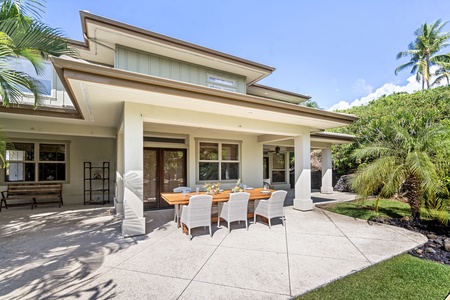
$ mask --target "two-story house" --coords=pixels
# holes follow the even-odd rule
[[[274,68],[82,11],[81,18],[84,42],[71,42],[80,52],[80,59],[63,57],[50,59],[54,69],[50,68],[48,101],[37,110],[28,105],[0,109],[0,123],[15,146],[9,153],[7,168],[0,178],[1,186],[13,182],[62,182],[64,203],[83,203],[85,179],[84,161],[100,166],[103,162],[111,162],[111,198],[118,213],[123,215],[123,235],[145,234],[144,209],[166,207],[166,203],[160,198],[160,193],[171,191],[177,186],[202,187],[205,182],[220,182],[223,188],[231,188],[240,177],[247,186],[261,187],[264,179],[269,178],[274,188],[285,189],[295,186],[294,209],[311,210],[310,152],[312,148],[322,149],[323,165],[322,192],[331,192],[331,144],[350,142],[352,137],[322,132],[326,129],[348,125],[357,119],[353,116],[305,107],[298,104],[308,100],[308,96],[259,85],[259,81],[272,73]],[[289,153],[295,156],[295,182],[290,182]]]

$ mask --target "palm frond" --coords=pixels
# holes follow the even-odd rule
[[[29,16],[33,18],[40,19],[41,17],[41,13],[44,13],[45,5],[42,3],[46,1],[44,0],[3,0],[1,2],[0,15],[4,18],[13,18],[11,17],[19,18],[23,18]]]
[[[0,125],[0,168],[3,168],[5,163],[5,157],[4,155],[6,152],[7,145],[9,144],[9,140],[3,131],[3,126]]]
[[[35,101],[35,108],[40,104],[42,96],[41,95],[45,93],[45,88],[40,81],[37,80],[25,73],[7,69],[0,68],[0,94],[2,101],[3,106],[8,107],[12,103],[19,104],[26,95],[19,87],[24,87],[32,94]]]

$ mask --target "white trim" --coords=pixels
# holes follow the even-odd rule
[[[29,183],[36,182],[40,183],[55,182],[68,183],[70,182],[69,177],[70,172],[69,171],[70,163],[69,165],[70,151],[70,141],[57,141],[37,140],[33,140],[25,139],[27,140],[18,139],[14,139],[10,142],[14,145],[14,143],[33,144],[33,150],[34,160],[17,160],[11,162],[26,163],[33,163],[35,171],[34,177],[35,177],[33,181],[22,180],[20,181],[6,181],[6,174],[7,168],[5,168],[5,177],[3,183],[7,184],[14,183]],[[65,180],[39,180],[39,165],[43,163],[50,163],[65,164]],[[40,161],[40,150],[38,146],[42,144],[64,145],[64,161]],[[15,150],[13,149],[7,149],[10,150]]]
[[[242,141],[234,141],[218,139],[219,140],[209,139],[196,139],[196,156],[195,160],[196,178],[196,184],[202,184],[206,182],[215,181],[224,183],[231,182],[235,181],[242,176]],[[218,180],[213,179],[209,180],[200,180],[200,166],[199,168],[201,162],[212,163],[218,163]],[[218,145],[218,160],[200,160],[200,143],[212,143]],[[221,158],[222,150],[222,144],[232,144],[238,146],[238,156],[237,160],[225,160]],[[230,179],[222,179],[222,172],[221,168],[223,163],[238,163],[238,177]]]

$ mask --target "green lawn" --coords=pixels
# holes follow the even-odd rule
[[[450,292],[450,266],[416,258],[408,254],[404,254],[373,266],[334,282],[326,286],[295,299],[368,299],[444,299]],[[399,218],[410,215],[409,205],[398,201],[381,199],[379,205],[379,215],[374,210],[375,200],[370,200],[363,202],[358,201],[324,205],[320,206],[324,209],[337,213],[366,220],[376,216]]]
[[[297,298],[302,300],[317,299],[334,299],[358,300],[385,299],[444,299],[450,292],[450,267],[433,262],[419,259],[407,254],[404,254],[373,266],[334,282],[324,287]]]

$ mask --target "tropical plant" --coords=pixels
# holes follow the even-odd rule
[[[299,104],[302,106],[313,108],[320,109],[320,108],[317,102],[312,100],[309,100],[305,101]]]
[[[37,80],[32,76],[36,74],[28,74],[13,69],[12,65],[17,59],[22,58],[30,62],[33,66],[38,76],[44,71],[44,63],[49,55],[58,56],[65,54],[76,57],[77,53],[75,49],[69,47],[61,31],[50,27],[40,21],[40,13],[43,12],[44,6],[41,1],[35,0],[5,0],[0,2],[0,93],[2,105],[7,107],[12,103],[18,104],[25,95],[23,89],[33,94],[35,106],[39,104],[44,88],[40,81]]]
[[[448,62],[442,62],[440,63],[440,67],[435,73],[436,77],[434,81],[431,86],[435,86],[440,84],[442,80],[444,80],[445,79],[447,83],[447,86],[450,86],[450,63]]]
[[[357,139],[356,143],[337,145],[333,146],[333,168],[341,173],[348,173],[357,168],[359,164],[351,154],[356,148],[362,148],[375,142],[383,135],[386,130],[394,124],[407,128],[411,132],[434,123],[439,123],[446,126],[450,126],[450,87],[445,86],[417,92],[412,94],[404,93],[399,93],[388,96],[384,96],[372,101],[368,105],[353,107],[340,112],[356,115],[359,119],[352,124],[344,127],[332,129],[331,131],[346,134],[355,135]]]
[[[439,124],[433,124],[417,130],[411,131],[404,127],[396,125],[386,127],[381,138],[369,146],[355,150],[353,154],[357,160],[371,159],[362,169],[357,172],[352,184],[353,189],[363,198],[376,194],[382,197],[391,197],[402,189],[405,191],[404,195],[407,199],[411,209],[411,215],[414,220],[420,219],[420,212],[424,198],[429,198],[443,192],[445,188],[438,175],[440,163],[450,160],[450,128]]]
[[[418,82],[422,82],[422,89],[430,87],[430,80],[431,76],[430,71],[431,66],[436,64],[438,65],[450,57],[449,54],[438,54],[439,51],[449,46],[450,33],[442,32],[443,28],[448,22],[443,22],[439,19],[431,24],[423,23],[414,33],[416,39],[408,45],[408,50],[397,53],[397,59],[400,59],[404,57],[410,57],[410,61],[401,65],[395,69],[395,75],[407,68],[411,68],[411,73],[416,75],[416,79]]]
[[[4,154],[6,153],[6,149],[8,141],[7,137],[6,136],[3,132],[2,129],[3,129],[1,125],[0,127],[0,168],[4,168],[3,167],[5,163],[5,159]]]

